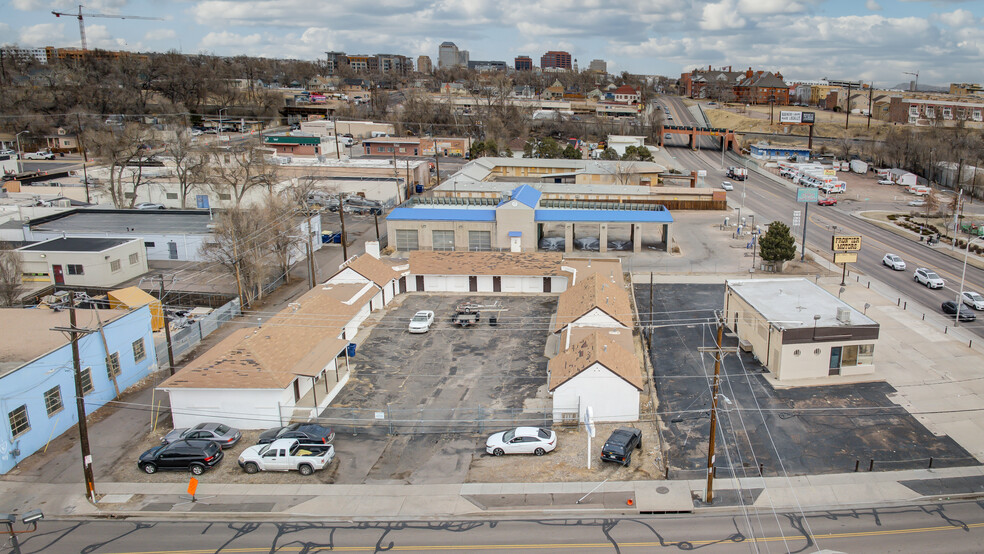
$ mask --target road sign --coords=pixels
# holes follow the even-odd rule
[[[797,210],[793,212],[792,222],[792,226],[799,226],[801,223],[801,211]]]
[[[700,177],[706,177],[707,173],[707,171],[705,170],[698,170],[697,172],[697,176]]]
[[[818,189],[807,187],[799,187],[797,190],[797,202],[814,202],[818,201]]]
[[[836,264],[857,263],[858,256],[857,252],[838,252],[834,254],[834,263]]]
[[[584,418],[585,416],[585,423],[587,431],[590,437],[595,437],[595,426],[593,420],[593,412],[592,407],[588,406],[585,411]]]
[[[838,251],[843,251],[856,252],[860,250],[861,246],[861,236],[832,236],[831,250]]]

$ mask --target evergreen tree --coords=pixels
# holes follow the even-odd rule
[[[763,260],[773,262],[783,262],[791,260],[795,257],[796,253],[795,239],[792,235],[788,226],[781,222],[777,221],[770,224],[766,233],[759,238],[759,246],[760,254]]]

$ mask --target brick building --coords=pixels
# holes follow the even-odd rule
[[[896,123],[906,123],[918,125],[928,125],[939,121],[945,125],[954,124],[958,121],[981,123],[984,118],[984,101],[978,102],[957,101],[941,97],[920,99],[897,96],[890,98],[889,111],[889,121]]]
[[[541,63],[540,68],[545,69],[552,68],[569,70],[572,69],[572,58],[569,52],[562,51],[547,51],[541,58]]]
[[[533,63],[532,59],[528,56],[517,56],[514,61],[514,67],[516,71],[532,71],[533,67]]]

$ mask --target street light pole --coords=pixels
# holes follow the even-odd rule
[[[18,155],[17,160],[17,170],[19,174],[23,171],[22,164],[22,152],[21,147],[19,141],[19,137],[21,134],[28,133],[28,129],[20,132],[15,135],[15,139],[17,146]]]
[[[220,136],[219,140],[221,143],[221,138],[223,135],[223,122],[222,113],[223,111],[227,111],[228,108],[223,108],[219,110],[219,134],[218,132],[219,138]]]
[[[984,237],[979,236],[970,240],[969,240],[966,246],[961,278],[960,290],[956,299],[956,311],[954,317],[955,321],[953,326],[958,327],[959,325],[959,315],[962,304],[962,297],[964,290],[964,283],[970,246],[974,241],[979,240]]]

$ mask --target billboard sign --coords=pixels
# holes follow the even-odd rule
[[[836,264],[857,263],[858,256],[857,252],[838,252],[834,254],[834,263]]]
[[[860,250],[861,246],[861,236],[833,236],[831,250],[838,251],[843,251],[856,252]]]
[[[805,203],[818,201],[818,189],[814,188],[806,187],[799,187],[797,190],[797,202]]]
[[[786,123],[793,124],[798,124],[802,122],[802,112],[796,111],[780,111],[780,124]]]
[[[815,112],[802,112],[802,116],[801,122],[805,124],[813,124],[815,121]]]

